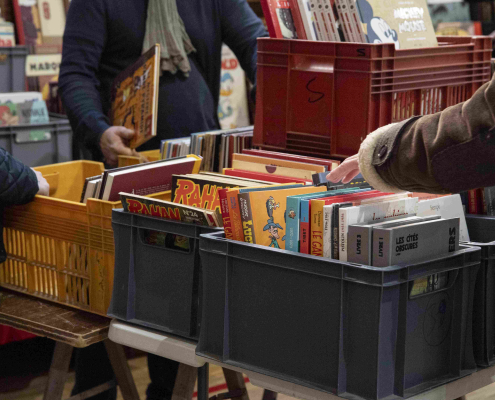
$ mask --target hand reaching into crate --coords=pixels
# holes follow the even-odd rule
[[[37,193],[38,195],[49,196],[49,191],[50,187],[46,179],[42,176],[41,172],[37,171],[33,169],[33,170],[36,175],[38,181],[38,185],[39,189]]]
[[[335,183],[341,181],[343,183],[347,183],[349,182],[360,173],[359,164],[359,155],[357,154],[346,159],[335,169],[326,176],[327,180]]]
[[[100,147],[106,163],[113,167],[118,165],[118,155],[123,155],[141,157],[135,149],[129,148],[129,144],[135,133],[134,131],[120,126],[114,126],[107,129],[102,135],[100,141]]]

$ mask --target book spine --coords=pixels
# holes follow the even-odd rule
[[[244,236],[242,230],[242,224],[240,211],[238,201],[238,190],[232,190],[227,192],[228,205],[229,209],[229,213],[231,221],[233,239],[239,241],[244,241]]]
[[[345,19],[342,8],[342,4],[343,0],[335,0],[335,6],[340,24],[342,30],[344,35],[344,39],[347,43],[352,41],[349,34],[347,26],[345,22]]]
[[[479,198],[478,194],[477,189],[472,189],[468,191],[468,209],[470,214],[479,214]]]
[[[310,227],[311,231],[310,238],[310,255],[323,256],[323,208],[325,204],[325,200],[311,200],[311,214]]]
[[[314,41],[319,40],[314,22],[312,16],[308,0],[295,0],[299,2],[298,3],[300,13],[303,21],[306,34],[307,40],[312,40]]]
[[[265,19],[268,31],[271,38],[278,38],[277,33],[275,27],[275,21],[273,20],[273,16],[271,12],[270,1],[271,0],[260,0],[261,5],[262,9]]]
[[[348,37],[350,42],[356,42],[355,33],[354,33],[348,8],[348,4],[347,0],[340,0],[342,13],[343,21],[344,26],[347,28]]]
[[[256,244],[255,239],[253,223],[253,217],[251,208],[250,195],[249,193],[238,193],[238,199],[241,218],[243,237],[244,235],[244,242]]]
[[[310,201],[306,200],[301,200],[301,206],[300,229],[300,253],[309,254],[309,241],[310,219],[309,221],[310,215]]]
[[[288,214],[287,213],[286,229],[288,240],[286,240],[286,250],[294,251],[295,252],[299,252],[299,224],[300,212],[299,208],[300,200],[297,198],[287,197],[287,205],[286,209]]]
[[[348,261],[364,265],[371,265],[371,258],[372,234],[371,236],[372,227],[368,226],[362,226],[350,225],[348,229],[348,233],[347,237],[348,243]]]
[[[348,227],[347,214],[347,210],[348,209],[344,208],[339,210],[339,260],[343,261],[347,261],[347,233]]]
[[[297,0],[290,0],[289,5],[292,15],[297,34],[298,38],[304,40],[308,39],[307,38],[307,37],[304,25]]]
[[[485,199],[487,206],[487,215],[494,216],[495,214],[495,187],[487,187],[485,188],[484,189],[485,195]]]
[[[391,244],[390,241],[390,230],[378,229],[374,229],[372,234],[373,236],[372,241],[373,245],[372,256],[372,265],[378,267],[384,267],[389,266],[391,262],[390,257],[391,256],[390,251]]]
[[[482,214],[486,215],[487,213],[487,203],[486,201],[484,188],[479,188],[481,189],[477,189],[479,193],[480,203],[480,209],[482,212]]]
[[[220,202],[222,218],[224,229],[226,239],[233,239],[231,219],[230,218],[230,211],[228,205],[227,192],[229,189],[225,188],[223,189],[219,189],[218,192],[220,198]]]
[[[331,232],[332,250],[332,259],[339,260],[339,208],[340,208],[339,204],[334,204],[332,210]]]
[[[322,14],[319,9],[319,7],[318,0],[309,0],[309,2],[311,9],[312,15],[315,22],[319,37],[320,42],[321,41],[330,41],[329,36],[328,38],[328,33],[325,29],[325,25],[323,20],[322,18]]]
[[[355,32],[356,40],[362,43],[367,43],[367,38],[364,32],[360,16],[357,9],[356,4],[356,0],[348,0],[348,7],[351,20]]]
[[[337,42],[341,42],[340,36],[338,31],[338,27],[336,19],[334,13],[331,0],[323,0],[324,14],[327,20],[331,34],[333,38],[332,40]],[[330,169],[332,170],[334,168],[332,164]]]
[[[333,209],[332,204],[328,206],[324,206],[323,211],[324,226],[323,233],[323,257],[331,259],[332,254],[332,242],[331,231],[332,209]]]

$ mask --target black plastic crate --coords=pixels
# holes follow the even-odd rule
[[[50,122],[43,124],[29,124],[0,127],[0,146],[26,165],[32,167],[58,163],[72,161],[73,157],[73,136],[70,124],[66,117],[55,114],[50,114]],[[31,131],[45,132],[49,134],[46,140],[26,140]]]
[[[119,319],[192,339],[198,339],[200,317],[198,319],[199,307],[200,273],[199,234],[223,231],[223,228],[204,227],[191,224],[127,213],[120,209],[112,211],[112,226],[114,231],[115,253],[114,285],[108,315]],[[173,239],[179,235],[179,241]]]
[[[464,246],[457,252],[413,265],[377,268],[330,260],[319,257],[224,239],[223,233],[201,235],[200,246],[203,271],[203,302],[202,324],[197,354],[260,373],[348,398],[391,399],[411,396],[473,372],[476,366],[470,341],[472,294],[480,260],[480,248]],[[430,289],[443,278],[446,286],[428,293],[410,297],[413,284],[430,277]]]
[[[473,316],[473,344],[476,362],[481,366],[490,366],[495,364],[495,286],[495,217],[478,215],[467,215],[466,220],[471,241],[469,245],[479,246],[481,249],[481,264],[475,288]]]
[[[25,70],[26,58],[28,54],[28,49],[24,46],[18,46],[14,47],[0,47],[0,93],[21,92],[26,90]]]

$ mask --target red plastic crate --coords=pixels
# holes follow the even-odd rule
[[[491,38],[482,36],[474,37],[438,36],[439,46],[432,48],[396,50],[393,44],[372,44],[325,42],[263,38],[258,39],[257,102],[253,144],[266,149],[278,150],[325,157],[341,157],[355,154],[366,135],[381,126],[406,119],[412,116],[435,113],[470,98],[479,87],[491,79]]]

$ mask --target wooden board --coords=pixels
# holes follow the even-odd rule
[[[27,331],[36,335],[45,337],[68,344],[75,347],[85,347],[97,342],[104,340],[108,337],[110,322],[109,318],[74,309],[3,289],[0,289],[0,323]]]

